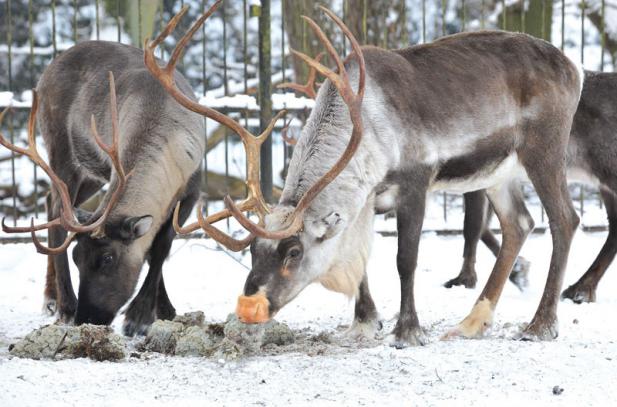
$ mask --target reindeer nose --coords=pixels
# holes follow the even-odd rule
[[[236,315],[241,322],[248,323],[262,323],[266,322],[270,319],[269,312],[269,300],[262,294],[257,294],[250,296],[245,296],[243,295],[239,296],[236,311]]]

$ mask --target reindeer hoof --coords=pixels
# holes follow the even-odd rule
[[[532,341],[536,342],[541,341],[550,341],[556,339],[558,335],[558,324],[556,319],[550,322],[539,322],[534,319],[520,334],[515,337],[515,339],[523,341]]]
[[[146,302],[142,301],[133,301],[126,312],[125,319],[123,323],[123,331],[124,335],[129,337],[146,335],[149,328],[155,320],[156,318],[154,307]]]
[[[482,337],[488,328],[492,325],[493,313],[493,309],[489,300],[485,298],[475,304],[470,313],[465,319],[454,328],[441,337],[441,340],[446,340],[458,337],[473,338],[478,338]]]
[[[383,324],[378,318],[363,322],[359,322],[358,320],[354,320],[352,324],[343,334],[346,338],[358,341],[369,340],[373,340],[376,338],[376,334],[383,328]]]
[[[400,333],[400,330],[395,329],[393,334],[389,335],[388,340],[389,345],[397,349],[403,349],[412,346],[423,346],[428,344],[428,339],[426,333],[422,327],[415,327],[405,330],[405,333]]]
[[[477,276],[474,274],[465,274],[461,273],[457,277],[446,282],[444,285],[445,288],[451,288],[454,286],[463,286],[469,289],[475,288],[477,281]]]
[[[55,315],[57,310],[57,303],[56,299],[52,298],[45,297],[42,308],[42,313],[46,315],[51,316]]]
[[[578,304],[594,302],[596,301],[596,291],[595,287],[584,283],[577,282],[566,289],[561,295],[561,299],[569,299]]]
[[[531,263],[527,260],[522,257],[518,257],[510,275],[509,280],[522,292],[529,287],[528,275]]]

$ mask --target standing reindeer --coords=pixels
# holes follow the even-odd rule
[[[516,180],[527,173],[547,210],[553,238],[553,251],[546,289],[533,320],[523,333],[524,338],[546,340],[557,336],[557,305],[570,243],[579,221],[568,195],[565,176],[565,154],[570,127],[581,90],[583,76],[561,52],[548,43],[523,34],[500,32],[481,32],[453,35],[428,44],[395,51],[360,46],[341,20],[329,10],[323,9],[349,38],[353,51],[344,63],[315,22],[305,18],[337,65],[336,73],[302,53],[293,52],[327,78],[317,94],[316,105],[296,145],[281,200],[257,225],[241,212],[250,209],[244,202],[238,206],[227,196],[225,215],[231,213],[250,233],[244,240],[235,240],[219,231],[200,215],[198,224],[211,236],[235,251],[251,245],[252,267],[235,311],[242,322],[265,322],[313,281],[357,298],[353,329],[361,331],[377,328],[377,313],[369,292],[365,268],[370,251],[376,191],[386,189],[397,212],[398,244],[397,265],[401,282],[401,306],[392,344],[398,347],[426,342],[415,311],[413,284],[426,195],[429,190],[447,188],[464,192],[485,188],[504,230],[504,243],[488,283],[469,315],[450,334],[477,337],[491,324],[493,312],[512,265],[533,223],[516,186]],[[150,70],[177,100],[184,98],[155,64],[148,64]],[[204,19],[196,22],[175,51],[176,55]],[[207,113],[196,104],[183,103],[186,107]],[[149,45],[145,59],[153,55],[155,43]],[[165,32],[173,31],[176,21],[172,20]],[[208,116],[222,115],[210,110]]]
[[[567,153],[567,174],[569,179],[588,183],[598,187],[607,212],[609,227],[607,239],[593,263],[582,277],[562,293],[562,298],[572,299],[575,303],[594,302],[596,298],[596,290],[599,282],[617,253],[617,163],[615,159],[617,155],[617,73],[586,72],[584,85],[577,111],[574,117]],[[459,275],[447,283],[456,282],[469,286],[464,282],[475,282],[477,278],[474,266],[476,246],[481,235],[483,241],[494,242],[490,249],[496,254],[499,250],[499,244],[488,227],[490,210],[483,190],[464,194],[465,204],[465,241],[464,264]]]
[[[78,44],[55,59],[44,72],[38,84],[40,110],[37,115],[37,98],[31,112],[29,150],[22,150],[3,139],[2,144],[16,152],[26,154],[50,176],[52,183],[48,204],[48,223],[26,227],[10,227],[3,224],[3,230],[8,233],[29,231],[39,252],[49,255],[44,308],[52,313],[57,312],[62,321],[77,323],[110,324],[121,306],[132,296],[145,260],[151,266],[142,287],[129,306],[124,323],[124,331],[126,335],[142,334],[156,318],[172,319],[176,312],[168,298],[162,276],[162,265],[169,253],[174,235],[171,216],[177,201],[180,206],[180,223],[185,220],[198,197],[201,177],[199,167],[204,150],[203,119],[179,106],[151,76],[143,64],[143,52],[137,48],[110,42],[92,41]],[[93,214],[75,209],[100,189],[108,181],[110,186],[97,210]],[[72,287],[66,250],[74,238],[77,242],[71,255],[79,270],[80,281],[77,299]],[[38,155],[34,141],[34,118],[36,114],[49,155],[49,167]],[[187,82],[178,72],[172,72],[187,98],[195,99]],[[50,248],[45,247],[36,239],[35,231],[48,229]],[[103,136],[99,137],[94,126],[95,119]]]

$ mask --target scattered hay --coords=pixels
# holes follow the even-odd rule
[[[117,361],[126,358],[126,344],[124,338],[114,333],[112,328],[105,326],[99,326],[87,324],[79,326],[48,325],[35,330],[18,342],[10,346],[10,354],[19,357],[35,359],[66,359],[86,357],[98,361]]]

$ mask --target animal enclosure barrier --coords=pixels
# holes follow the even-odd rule
[[[396,48],[427,42],[457,32],[488,28],[526,32],[550,41],[591,70],[614,70],[617,53],[617,0],[586,0],[581,1],[549,0],[327,0],[322,2],[335,11],[352,30],[361,43]],[[257,88],[266,80],[275,85],[292,80],[302,83],[307,69],[293,59],[289,49],[295,48],[313,55],[318,43],[299,15],[314,15],[344,54],[349,51],[349,43],[319,16],[312,1],[274,0],[269,8],[254,0],[228,0],[195,37],[178,67],[189,81],[201,103],[234,117],[256,134],[260,132],[260,106],[264,105],[258,96]],[[0,109],[10,107],[0,130],[12,143],[23,144],[26,139],[26,125],[34,88],[42,71],[54,57],[79,42],[90,40],[107,40],[143,47],[145,38],[156,36],[169,19],[186,4],[190,9],[179,30],[184,31],[191,22],[211,5],[212,1],[112,0],[2,0],[0,6]],[[206,151],[202,160],[203,183],[202,190],[206,211],[222,208],[222,197],[228,193],[237,198],[245,194],[246,164],[239,137],[207,119],[204,133]],[[45,199],[50,183],[27,159],[0,149],[0,216],[7,216],[7,224],[25,222],[29,217],[45,218]],[[293,147],[284,141],[283,135],[297,136],[313,105],[312,100],[272,86],[261,97],[271,101],[273,115],[283,109],[288,111],[285,122],[291,124],[287,131],[279,122],[272,136],[271,168],[273,183],[264,187],[274,190],[275,197],[282,186]],[[459,196],[439,192],[435,201],[441,208],[444,229],[462,210],[462,201]],[[577,185],[570,190],[582,217],[588,211],[590,201],[601,203],[596,190]],[[526,196],[544,221],[541,207],[531,188],[525,187]],[[260,55],[271,54],[271,75],[263,75],[270,71],[259,65]],[[257,41],[260,27],[270,27],[270,40]],[[165,60],[175,43],[166,43],[160,57]],[[0,242],[15,241],[3,235]]]

